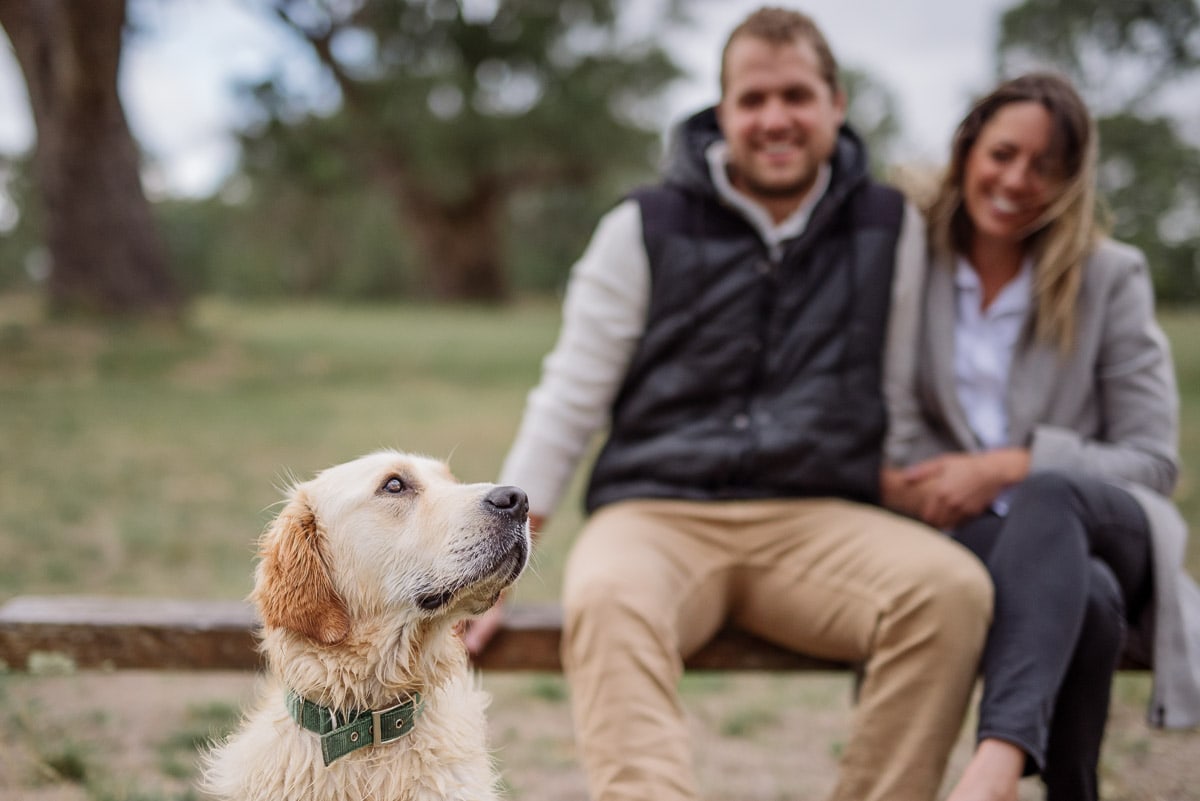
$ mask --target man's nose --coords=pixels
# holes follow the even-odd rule
[[[779,99],[769,99],[763,106],[760,121],[763,128],[768,130],[785,128],[789,123],[789,116],[787,112],[786,105]]]

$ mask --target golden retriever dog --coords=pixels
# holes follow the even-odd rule
[[[488,609],[525,568],[530,549],[527,497],[520,489],[486,484],[460,484],[440,461],[393,451],[380,451],[326,470],[291,489],[285,507],[262,536],[252,596],[262,621],[261,646],[267,669],[266,690],[236,732],[205,757],[203,790],[219,798],[243,801],[461,801],[496,798],[496,774],[486,744],[485,708],[488,699],[472,673],[455,624]]]

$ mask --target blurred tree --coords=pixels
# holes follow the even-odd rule
[[[661,26],[683,20],[678,0],[657,4],[660,16],[637,34],[622,24],[622,0],[494,0],[490,2],[456,2],[452,0],[397,0],[369,3],[358,0],[272,0],[271,7],[282,22],[310,45],[340,93],[340,106],[326,119],[297,111],[294,95],[282,75],[253,94],[268,120],[247,134],[251,161],[296,156],[308,162],[302,169],[355,174],[386,189],[416,249],[425,293],[441,299],[502,300],[509,293],[505,235],[510,201],[535,190],[571,188],[588,191],[620,174],[649,169],[659,140],[652,121],[661,92],[679,72],[657,41]],[[330,150],[308,146],[319,138]]]
[[[0,291],[13,289],[28,290],[35,289],[46,278],[47,259],[41,236],[40,209],[34,201],[35,191],[31,178],[32,170],[31,158],[27,156],[15,158],[0,156]]]
[[[1154,274],[1157,294],[1166,302],[1180,303],[1200,301],[1200,149],[1182,138],[1178,130],[1178,121],[1164,116],[1142,116],[1119,112],[1098,119],[1102,149],[1099,167],[1099,185],[1111,213],[1113,232],[1116,237],[1136,244],[1145,252]]]
[[[47,283],[51,308],[58,312],[82,311],[103,314],[177,316],[184,300],[173,278],[140,182],[138,150],[128,127],[116,87],[125,24],[126,0],[0,0],[0,22],[9,38],[26,83],[37,134],[33,171],[43,209],[41,219],[49,260]]]
[[[1152,0],[1098,3],[1093,0],[1026,0],[1003,13],[997,50],[999,70],[1005,76],[1038,64],[1051,64],[1071,76],[1093,103],[1098,115],[1126,111],[1143,115],[1174,86],[1194,78],[1200,63],[1200,8],[1194,0]]]
[[[892,160],[893,150],[902,127],[897,100],[889,87],[871,74],[861,69],[842,66],[839,78],[847,95],[847,122],[866,142],[874,171],[878,176]]]
[[[1154,272],[1158,293],[1164,301],[1180,302],[1200,300],[1200,150],[1196,143],[1196,82],[1200,75],[1200,9],[1195,0],[1164,0],[1098,3],[1093,0],[1026,0],[1002,14],[996,53],[999,75],[1008,76],[1033,68],[1056,68],[1075,81],[1097,117],[1101,146],[1099,188],[1112,214],[1115,235],[1144,249]]]
[[[285,122],[287,103],[270,84],[255,88],[254,107],[282,109],[243,139],[241,170],[214,200],[180,201],[158,205],[173,262],[191,290],[239,296],[322,296],[353,300],[386,300],[414,296],[425,284],[416,267],[419,260],[407,238],[395,236],[395,201],[366,171],[368,163],[346,150],[348,115],[308,115],[295,122]],[[567,183],[526,187],[513,193],[506,202],[502,258],[511,285],[522,292],[558,292],[600,214],[634,185],[653,178],[651,158],[626,170],[611,169],[586,188]],[[887,88],[859,70],[849,70],[842,76],[850,95],[849,120],[868,142],[875,163],[886,163],[898,129],[894,98]]]
[[[197,281],[197,289],[242,297],[257,296],[327,297],[348,300],[392,300],[414,294],[413,260],[404,237],[397,237],[393,200],[344,146],[350,121],[344,114],[327,117],[313,115],[289,125],[272,118],[255,135],[243,138],[241,170],[209,202],[170,204],[166,233],[173,255]]]

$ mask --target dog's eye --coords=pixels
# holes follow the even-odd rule
[[[407,488],[407,486],[401,478],[394,476],[388,479],[382,487],[382,490],[387,493],[396,494],[404,492]]]

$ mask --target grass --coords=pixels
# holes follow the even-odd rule
[[[489,480],[495,477],[543,355],[553,342],[559,319],[554,302],[528,303],[508,309],[401,307],[348,308],[326,305],[241,306],[213,301],[199,303],[186,330],[45,323],[29,298],[0,298],[0,597],[37,591],[240,598],[249,590],[249,563],[255,540],[288,481],[378,447],[393,446],[447,458],[463,480]],[[1175,313],[1163,319],[1174,345],[1182,396],[1184,469],[1177,497],[1187,519],[1200,522],[1196,469],[1200,464],[1200,313]],[[533,579],[522,583],[521,593],[540,599],[555,597],[560,559],[579,521],[578,502],[571,498],[555,518],[540,550]],[[1200,555],[1193,544],[1189,566],[1200,574]]]
[[[159,769],[164,775],[181,779],[189,779],[194,771],[195,754],[209,743],[221,739],[233,731],[241,716],[240,710],[229,702],[211,701],[204,704],[193,704],[188,706],[183,728],[176,731],[159,744]]]
[[[464,481],[494,478],[543,354],[552,341],[558,324],[557,306],[545,302],[502,311],[479,309],[436,310],[418,307],[350,309],[327,306],[240,307],[221,303],[200,303],[186,331],[42,323],[27,300],[10,298],[0,305],[0,336],[4,341],[0,375],[0,596],[33,592],[82,592],[239,598],[247,593],[253,544],[288,481],[379,447],[392,446],[447,458]]]
[[[557,302],[532,300],[507,309],[292,304],[248,306],[213,300],[200,301],[184,330],[122,325],[47,323],[29,297],[0,297],[0,600],[22,593],[78,593],[240,599],[249,591],[254,544],[289,481],[379,447],[397,447],[446,458],[463,481],[493,480],[560,320]],[[849,696],[844,679],[699,675],[686,676],[682,694],[701,725],[718,739],[699,745],[712,797],[736,797],[748,787],[742,766],[756,778],[797,770],[788,739],[811,728],[815,786],[755,789],[753,798],[815,797],[844,740]],[[102,767],[127,733],[84,698],[81,713],[96,729],[90,736],[71,733],[35,755],[42,768],[26,791],[36,799],[36,781],[78,786],[82,799],[189,799],[197,796],[179,783],[193,773],[196,747],[234,724],[237,704],[214,689],[215,697],[179,707],[174,723],[130,772],[155,777],[140,782]],[[578,797],[578,766],[571,749],[561,677],[491,677],[498,744],[513,798]],[[1182,395],[1183,475],[1176,498],[1194,528],[1200,519],[1200,312],[1174,311],[1162,318],[1173,344]],[[1163,739],[1138,724],[1149,686],[1144,677],[1120,677],[1114,696],[1129,724],[1113,735],[1107,770],[1114,778],[1142,770],[1151,782],[1169,765],[1188,765],[1171,750],[1200,742]],[[533,570],[517,589],[518,601],[556,598],[563,558],[580,523],[578,478],[571,494],[541,540]],[[15,742],[41,712],[39,697],[66,692],[49,670],[46,676],[0,676],[0,744]],[[1148,798],[1130,779],[1110,778],[1111,798]],[[1200,576],[1200,549],[1193,541],[1188,566]],[[11,766],[0,752],[0,795]]]

